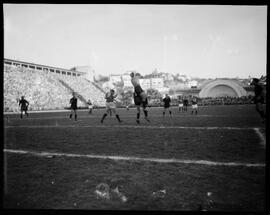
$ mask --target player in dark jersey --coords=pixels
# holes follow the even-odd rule
[[[171,118],[172,118],[170,107],[171,100],[168,94],[166,94],[164,99],[163,100],[163,104],[164,108],[163,113],[163,118],[164,118],[166,111],[167,110],[168,110]]]
[[[185,97],[183,101],[183,103],[184,109],[183,107],[184,112],[187,112],[188,103],[188,99]]]
[[[75,115],[75,121],[77,121],[77,100],[75,92],[72,93],[73,96],[70,100],[71,108],[70,106],[71,112],[69,118],[72,119],[73,111]]]
[[[257,112],[259,113],[262,119],[262,122],[265,122],[266,116],[263,106],[264,100],[263,88],[260,83],[258,78],[253,78],[251,84],[252,85],[254,86],[254,95],[255,93],[254,102],[255,103]]]
[[[29,104],[29,102],[23,98],[25,97],[23,95],[19,101],[19,105],[21,108],[21,113],[20,117],[22,120],[23,116],[23,112],[25,112],[25,114],[28,118],[28,113],[27,112]]]
[[[110,112],[110,111],[115,114],[116,117],[119,123],[123,122],[120,119],[119,115],[117,114],[116,107],[116,103],[115,99],[117,96],[117,95],[113,89],[111,89],[110,92],[106,93],[105,97],[106,101],[106,111],[103,115],[101,121],[102,124],[103,122],[106,117]]]
[[[193,114],[193,110],[197,116],[197,114],[198,106],[196,98],[194,97],[191,102],[192,104],[192,109],[191,114]]]

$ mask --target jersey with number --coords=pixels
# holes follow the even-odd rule
[[[107,93],[105,99],[107,100],[105,101],[109,103],[110,102],[114,102],[114,101],[116,97],[116,95],[109,93]]]

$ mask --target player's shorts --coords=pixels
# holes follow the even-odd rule
[[[183,107],[183,104],[179,104],[179,107]]]
[[[72,110],[77,110],[77,106],[73,105],[71,107]]]
[[[164,105],[164,107],[165,109],[170,108],[170,105]]]
[[[193,104],[192,107],[192,109],[197,109],[198,107],[198,105],[197,104]]]
[[[26,106],[22,107],[21,106],[21,111],[27,111],[28,109],[28,107]]]
[[[141,96],[136,94],[136,93],[133,94],[134,98],[134,104],[137,105],[147,105],[148,103],[148,99],[146,98],[144,102]]]
[[[91,105],[89,105],[88,108],[91,109],[94,107]]]
[[[264,103],[264,97],[260,96],[261,97],[255,97],[255,101],[254,99],[255,104],[258,103]]]
[[[143,91],[143,90],[140,85],[137,85],[135,88],[135,90],[136,94],[140,95]]]
[[[115,109],[116,108],[116,104],[113,102],[106,102],[106,109]]]

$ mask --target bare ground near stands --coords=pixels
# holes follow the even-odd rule
[[[226,165],[220,166],[199,164],[171,163],[163,163],[144,161],[131,161],[58,156],[51,158],[25,154],[5,153],[5,165],[6,193],[3,197],[4,201],[4,208],[59,209],[121,210],[189,210],[194,211],[202,209],[220,211],[263,211],[265,206],[265,167],[230,166]],[[145,158],[200,160],[229,163],[230,162],[261,164],[265,163],[265,149],[260,138],[253,128],[258,128],[264,133],[264,127],[253,105],[219,106],[200,107],[197,116],[190,114],[190,110],[186,113],[179,113],[177,108],[173,108],[173,120],[168,115],[162,120],[162,108],[150,108],[149,113],[151,124],[141,119],[141,125],[135,125],[136,109],[119,109],[119,114],[123,121],[120,126],[114,117],[107,117],[103,125],[99,123],[104,110],[94,110],[92,115],[88,115],[87,111],[78,111],[78,122],[68,119],[69,112],[63,113],[32,113],[28,119],[19,119],[18,115],[9,115],[9,119],[5,122],[4,135],[5,150],[7,149],[79,154],[126,156]],[[119,198],[103,199],[97,198],[94,192],[99,183],[106,183],[112,187],[118,186],[120,190],[127,198],[127,202],[121,202]],[[153,192],[166,189],[166,195],[158,198],[153,196]],[[210,206],[207,202],[207,192],[212,192],[211,199],[214,203]],[[205,127],[216,127],[211,129]]]

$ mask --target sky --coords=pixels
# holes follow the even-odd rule
[[[140,5],[78,4],[4,4],[4,57],[12,59],[68,69],[77,66],[91,66],[97,75],[123,74],[127,71],[135,70],[143,75],[149,74],[156,69],[161,72],[167,72],[173,74],[178,73],[192,77],[207,78],[238,78],[259,77],[266,74],[267,34],[267,6],[205,5]]]

